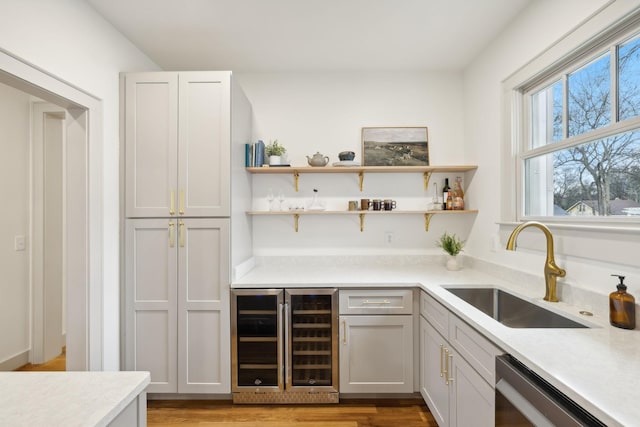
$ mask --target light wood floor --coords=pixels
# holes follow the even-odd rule
[[[235,405],[228,401],[200,401],[196,400],[180,401],[152,400],[148,402],[147,418],[149,427],[311,427],[437,427],[437,424],[422,399],[357,400],[353,399],[346,400],[342,399],[339,405]],[[28,364],[15,370],[20,371],[65,371],[65,348],[62,354],[46,363],[36,365]]]
[[[153,400],[148,402],[147,418],[148,426],[177,427],[346,427],[437,427],[436,423],[422,399],[409,399],[397,400],[345,400],[336,405],[235,405],[228,401],[169,401]]]
[[[19,368],[15,369],[15,371],[66,371],[66,347],[63,347],[62,352],[59,356],[46,362],[42,364],[33,364],[29,363]]]

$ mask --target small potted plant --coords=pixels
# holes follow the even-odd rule
[[[269,165],[278,165],[282,164],[282,155],[286,152],[286,148],[278,143],[277,139],[265,146],[265,154],[269,159]]]
[[[454,234],[449,234],[445,232],[436,243],[440,247],[449,255],[446,265],[447,269],[453,271],[461,269],[461,264],[458,259],[457,255],[462,251],[465,243],[466,242],[461,240]]]

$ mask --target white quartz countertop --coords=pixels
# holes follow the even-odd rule
[[[542,277],[532,283],[530,274],[521,279],[513,270],[487,268],[479,262],[477,267],[467,266],[458,272],[447,271],[440,262],[417,262],[413,259],[406,262],[378,257],[367,263],[361,258],[327,257],[310,260],[305,257],[279,258],[259,263],[232,284],[232,288],[268,288],[315,287],[360,288],[416,286],[425,291],[505,351],[518,359],[609,426],[640,426],[640,387],[640,331],[619,329],[609,325],[607,312],[597,311],[607,303],[607,295],[596,296],[596,303],[587,305],[571,291],[558,282],[561,303],[543,302],[544,282]],[[506,327],[447,291],[446,286],[473,286],[489,285],[499,287],[544,307],[591,326],[584,329],[527,329]],[[588,317],[579,313],[586,308],[596,313]],[[573,305],[570,298],[577,299]]]
[[[106,426],[130,403],[144,390],[150,381],[148,372],[0,372],[0,425],[16,427],[27,426],[69,427],[80,426]]]

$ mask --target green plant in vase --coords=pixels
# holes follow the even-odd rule
[[[269,165],[278,165],[282,163],[282,157],[286,152],[286,148],[278,143],[277,139],[272,142],[266,145],[265,150],[265,154],[269,159]]]
[[[454,234],[449,234],[445,232],[436,243],[440,247],[449,255],[446,265],[447,269],[452,270],[459,270],[461,266],[457,256],[463,249],[465,242],[459,238]]]

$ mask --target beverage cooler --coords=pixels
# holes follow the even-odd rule
[[[337,289],[262,289],[257,290],[233,290],[231,299],[232,333],[232,390],[234,403],[338,403],[338,337]]]

